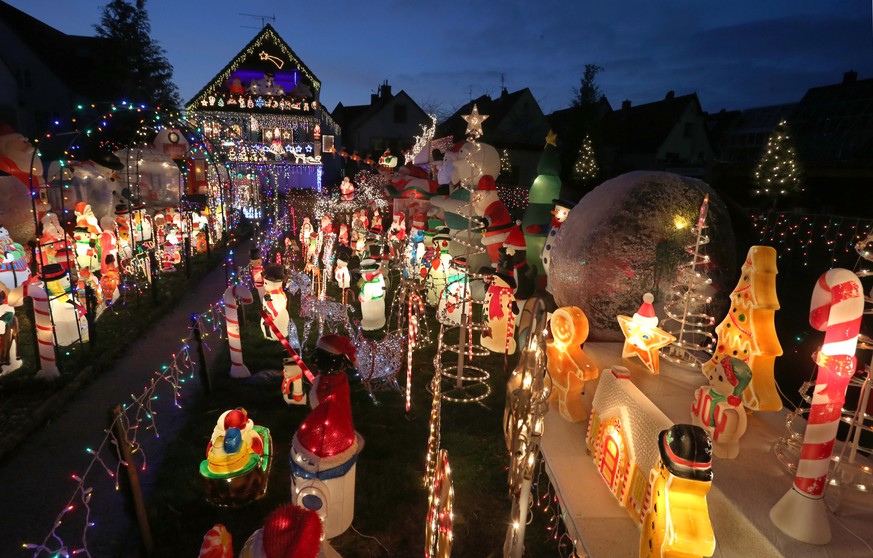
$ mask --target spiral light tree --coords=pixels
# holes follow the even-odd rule
[[[474,339],[480,337],[481,333],[489,330],[489,323],[474,320],[474,316],[483,314],[475,308],[483,304],[470,296],[462,296],[458,302],[460,309],[460,324],[441,328],[440,343],[442,349],[438,354],[437,369],[443,380],[442,397],[445,401],[466,403],[480,401],[490,394],[490,387],[486,381],[491,377],[487,370],[470,362],[475,357],[483,357],[490,353],[480,344],[474,343]],[[469,201],[461,209],[461,214],[467,215],[467,227],[452,238],[464,247],[463,259],[467,262],[472,262],[475,256],[484,253],[484,249],[473,241],[473,203],[476,185],[472,181],[482,173],[479,152],[481,147],[477,140],[482,136],[482,122],[489,116],[480,114],[474,104],[471,114],[463,116],[467,123],[467,143],[465,147],[465,157],[470,169],[470,176],[462,179],[459,187],[469,191]],[[467,279],[471,282],[483,279],[489,275],[467,272]]]
[[[825,331],[825,339],[820,351],[815,355],[818,371],[809,417],[793,485],[770,511],[771,521],[782,531],[795,539],[811,544],[825,545],[832,539],[823,496],[827,485],[831,458],[848,385],[856,370],[857,361],[855,356],[864,306],[864,296],[860,281],[852,271],[837,268],[829,270],[819,278],[812,295],[809,322],[817,331]]]
[[[710,289],[711,279],[704,273],[710,259],[705,250],[705,245],[709,243],[709,238],[706,232],[706,222],[709,198],[707,193],[700,208],[697,223],[692,229],[694,243],[687,246],[685,250],[690,255],[690,259],[680,267],[677,273],[676,280],[663,310],[667,317],[662,328],[677,339],[660,355],[666,359],[677,364],[696,368],[709,359],[713,351],[716,339],[712,331],[716,319],[705,311],[711,302]],[[681,228],[681,224],[677,219],[676,228]]]

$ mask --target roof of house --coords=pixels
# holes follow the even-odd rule
[[[458,141],[466,137],[467,122],[463,119],[464,115],[470,114],[474,105],[478,108],[478,113],[489,116],[482,124],[484,141],[499,142],[499,138],[492,137],[495,130],[499,128],[504,119],[508,116],[517,103],[527,96],[537,102],[528,88],[524,88],[511,93],[504,90],[502,94],[494,99],[487,95],[483,95],[465,104],[438,126],[436,135],[441,137],[451,135]],[[529,138],[531,145],[536,145],[541,149],[543,132],[537,129],[532,135],[537,136]],[[535,108],[539,109],[538,103]]]
[[[68,35],[0,0],[0,19],[9,26],[20,40],[24,43],[73,91],[90,98],[99,99],[107,94],[94,79],[94,74],[91,70],[100,59],[95,53],[102,47],[106,40],[99,37]]]
[[[606,142],[614,146],[619,152],[630,153],[651,153],[657,151],[689,106],[693,104],[700,110],[700,104],[696,93],[682,96],[674,96],[670,94],[663,100],[636,106],[623,106],[605,116],[603,128]]]
[[[200,106],[202,100],[215,91],[220,90],[225,86],[232,73],[239,68],[250,68],[264,72],[286,69],[285,64],[289,64],[302,74],[307,81],[312,85],[314,98],[317,99],[321,84],[315,75],[278,34],[271,25],[267,24],[229,63],[188,102],[186,106],[189,110]],[[264,49],[271,46],[277,48],[281,57],[275,55],[274,51],[268,52]]]
[[[386,107],[395,102],[398,98],[405,97],[416,108],[423,114],[426,115],[425,111],[403,90],[395,94],[390,94],[386,96],[381,95],[368,105],[354,105],[346,106],[339,102],[331,114],[344,131],[348,133],[363,126],[366,122],[377,114]]]

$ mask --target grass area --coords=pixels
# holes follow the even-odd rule
[[[51,396],[70,387],[72,383],[82,379],[81,375],[90,365],[95,376],[112,365],[124,352],[128,340],[133,340],[144,332],[176,305],[190,288],[211,270],[222,264],[224,255],[223,245],[213,248],[210,259],[204,254],[197,254],[191,258],[190,275],[182,267],[175,273],[160,275],[157,283],[158,301],[155,305],[149,287],[138,293],[131,291],[111,308],[105,310],[95,322],[96,336],[86,344],[79,343],[57,350],[59,378],[52,380],[34,378],[36,367],[34,332],[31,320],[30,300],[17,313],[21,330],[19,346],[24,363],[21,368],[0,378],[0,439],[5,438],[8,433],[21,427],[22,421]]]
[[[213,392],[189,394],[186,421],[179,437],[169,447],[148,507],[159,556],[195,555],[208,528],[222,522],[232,534],[236,553],[272,510],[290,501],[290,472],[288,457],[293,433],[309,411],[308,407],[287,406],[280,395],[280,375],[271,377],[258,371],[280,370],[284,353],[279,344],[263,339],[257,327],[257,302],[245,308],[246,321],[242,331],[246,363],[255,376],[245,380],[230,380],[225,356],[220,357],[224,365],[214,370]],[[432,396],[424,388],[432,377],[435,342],[414,353],[413,412],[407,417],[402,395],[395,391],[378,392],[375,405],[359,382],[352,381],[352,409],[355,427],[366,440],[357,465],[354,528],[330,542],[345,557],[417,556],[423,554],[427,495],[423,483]],[[455,487],[455,540],[453,556],[479,558],[502,555],[502,548],[511,509],[506,478],[508,458],[501,432],[507,374],[500,354],[477,361],[491,372],[491,395],[480,404],[442,403],[442,447],[449,451]],[[238,509],[217,508],[206,502],[198,468],[219,413],[238,406],[245,407],[255,423],[270,428],[275,450],[268,491],[264,498]],[[533,524],[528,528],[526,557],[557,556],[556,546],[546,528],[546,518],[535,510]],[[292,317],[297,316],[297,299],[292,297]],[[430,332],[439,331],[432,322]]]

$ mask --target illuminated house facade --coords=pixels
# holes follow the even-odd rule
[[[261,191],[283,192],[295,188],[320,190],[325,179],[325,163],[334,151],[334,138],[340,131],[332,118],[322,107],[319,99],[321,83],[312,71],[304,64],[270,25],[266,25],[186,106],[187,118],[197,123],[206,136],[220,144],[240,190],[238,198],[250,197],[250,208],[261,206],[257,199]]]

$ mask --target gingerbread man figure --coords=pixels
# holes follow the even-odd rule
[[[589,333],[588,319],[580,308],[572,306],[558,308],[551,317],[551,338],[547,343],[548,370],[552,381],[551,399],[557,399],[561,416],[569,422],[578,422],[584,420],[588,413],[582,400],[582,395],[585,382],[597,378],[600,370],[581,348]]]
[[[739,440],[745,432],[747,425],[747,419],[742,397],[744,391],[752,379],[752,371],[746,363],[739,359],[731,357],[720,361],[718,366],[704,368],[711,385],[698,388],[695,392],[695,400],[691,407],[692,415],[692,423],[705,429],[713,441],[713,453],[718,457],[726,459],[735,459],[739,451]]]

